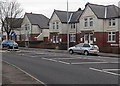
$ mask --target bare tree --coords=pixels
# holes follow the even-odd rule
[[[20,17],[18,18],[22,17],[22,14],[23,10],[20,6],[20,5],[21,4],[16,1],[15,1],[11,0],[13,1],[6,0],[3,2],[4,1],[0,1],[0,18],[2,26],[1,28],[3,33],[3,28],[4,30],[5,31],[7,35],[7,39],[9,40],[9,37],[10,33],[13,29],[13,22],[18,22],[14,20],[16,20],[16,18]]]

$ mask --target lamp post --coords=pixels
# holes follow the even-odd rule
[[[69,22],[68,19],[69,21],[68,9],[68,0],[67,1],[67,51],[69,48]]]

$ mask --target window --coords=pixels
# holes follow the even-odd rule
[[[56,29],[59,29],[59,22],[56,22]]]
[[[90,45],[88,44],[84,44],[83,47],[90,47]]]
[[[76,25],[75,24],[71,24],[71,29],[75,29],[76,27]]]
[[[87,26],[92,27],[94,22],[93,23],[93,18],[89,17],[85,18],[84,19],[84,27],[89,27]]]
[[[84,26],[87,27],[88,25],[88,19],[86,17],[84,20]]]
[[[115,26],[116,24],[116,20],[114,19],[109,19],[109,26]]]
[[[116,39],[115,35],[116,36],[115,32],[108,32],[108,42],[115,42],[115,37]]]
[[[59,42],[58,35],[54,35],[53,38],[53,43],[58,43]]]
[[[75,38],[76,38],[75,34],[70,34],[70,42],[75,42]]]
[[[55,29],[55,23],[53,23],[53,29]]]
[[[93,18],[90,18],[90,26],[93,26]]]
[[[59,29],[59,22],[54,22],[53,25],[53,29]]]

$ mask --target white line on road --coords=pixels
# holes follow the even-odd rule
[[[56,62],[67,64],[71,64],[66,62],[60,61],[54,60],[54,59],[42,58],[43,59]]]
[[[41,59],[52,61],[57,62],[57,60],[45,58],[43,58]]]
[[[120,69],[102,69],[105,71],[119,71]]]
[[[70,64],[71,63],[60,61],[58,61],[58,62],[66,64]]]
[[[70,63],[74,65],[81,64],[98,64],[109,63],[107,62],[81,62],[77,63],[78,62],[74,63]]]
[[[96,71],[105,73],[114,75],[119,76],[120,76],[120,74],[115,73],[102,70],[94,68],[89,68],[89,69]]]

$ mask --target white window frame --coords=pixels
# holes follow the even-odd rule
[[[53,22],[53,29],[59,29],[59,22]]]
[[[111,27],[116,26],[116,19],[109,19],[109,26]]]
[[[84,19],[84,26],[85,28],[89,27],[93,27],[94,25],[94,18],[92,17],[87,17],[85,18]]]
[[[70,34],[70,42],[75,42],[76,40],[76,34]]]
[[[108,42],[116,42],[116,32],[108,32]],[[114,39],[114,40],[113,41],[113,39]]]
[[[84,27],[88,27],[88,18],[84,18]]]
[[[89,24],[91,28],[93,25],[93,18],[91,18],[93,17],[89,18]]]
[[[75,29],[76,28],[76,24],[74,23],[72,24],[71,25],[71,29]]]

